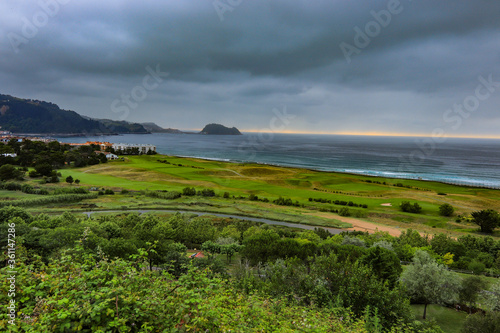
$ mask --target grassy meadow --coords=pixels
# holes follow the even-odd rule
[[[457,215],[467,215],[476,210],[489,208],[500,210],[500,191],[496,190],[458,186],[434,182],[384,178],[255,164],[244,164],[160,155],[126,156],[124,161],[119,160],[83,168],[61,168],[62,183],[43,185],[50,187],[82,186],[114,189],[117,193],[113,196],[104,196],[84,202],[98,205],[93,209],[108,210],[135,209],[180,209],[258,217],[323,226],[346,228],[359,225],[362,231],[367,224],[372,226],[370,230],[390,230],[394,235],[400,230],[412,228],[424,233],[446,232],[455,235],[466,233],[477,233],[478,227],[466,220],[457,222]],[[142,195],[141,191],[169,190],[181,192],[184,187],[194,187],[198,190],[209,188],[215,190],[217,196],[210,198],[185,196],[175,200],[165,200]],[[340,216],[330,210],[345,207],[340,205],[316,202],[309,199],[339,200],[368,206],[368,208],[348,207],[351,217]],[[66,210],[85,210],[85,204],[69,204],[63,205],[47,205],[42,211],[59,212]],[[403,213],[399,207],[402,201],[417,202],[423,209],[422,214]],[[452,217],[439,216],[438,207],[444,203],[449,203],[456,209]],[[288,198],[306,207],[280,206],[271,202],[280,197]],[[1,200],[14,200],[33,195],[4,191],[0,194]],[[67,185],[63,180],[69,175],[82,182],[78,185]],[[267,198],[269,202],[247,200],[249,195],[257,195],[260,199]],[[125,195],[119,194],[124,189],[130,192]],[[224,192],[229,193],[229,198],[221,197]],[[28,181],[37,186],[37,179]],[[500,237],[498,230],[493,237]],[[40,207],[31,209],[37,211]]]
[[[461,332],[464,323],[468,313],[463,312],[459,312],[453,309],[438,305],[429,305],[427,308],[427,320],[434,320],[440,327],[444,332],[449,333],[457,333]],[[424,309],[424,305],[415,304],[411,306],[413,311],[415,315],[416,320],[422,321],[422,317]]]
[[[465,222],[456,223],[456,216],[477,210],[489,208],[500,210],[500,191],[496,190],[458,186],[434,182],[371,177],[349,174],[334,173],[256,164],[242,164],[159,155],[152,156],[131,156],[122,161],[116,161],[84,168],[61,170],[64,179],[68,175],[81,180],[81,186],[94,186],[112,188],[117,191],[124,189],[131,191],[156,190],[180,191],[187,186],[198,189],[212,188],[220,195],[224,192],[228,192],[232,199],[223,199],[219,197],[207,199],[184,197],[180,199],[160,202],[159,200],[142,196],[107,197],[98,199],[102,208],[163,207],[201,209],[207,211],[233,213],[242,215],[259,216],[274,214],[281,220],[302,220],[306,223],[316,224],[321,219],[331,220],[333,224],[347,226],[348,220],[341,218],[336,214],[323,211],[327,209],[339,209],[343,206],[325,203],[310,202],[308,198],[350,201],[360,205],[367,205],[368,209],[348,207],[356,214],[358,220],[405,229],[409,227],[430,233],[444,231],[452,233],[476,232],[478,226]],[[297,201],[312,209],[276,205],[258,201],[238,200],[231,197],[247,196],[252,194],[271,201],[281,196]],[[402,201],[418,202],[423,209],[421,214],[404,213],[398,208]],[[449,203],[456,209],[453,217],[444,217],[439,215],[438,207],[444,203]]]

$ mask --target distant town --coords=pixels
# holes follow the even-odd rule
[[[15,135],[7,131],[2,131],[0,134],[0,142],[5,144],[13,140],[20,142],[27,140],[34,141],[38,141],[46,143],[58,141],[61,144],[65,144],[76,147],[83,146],[91,146],[100,148],[94,152],[97,154],[104,154],[108,160],[113,160],[119,158],[117,154],[132,155],[152,155],[157,153],[155,145],[147,144],[112,143],[108,142],[92,141],[88,141],[84,143],[70,143],[59,141],[50,137],[29,136],[21,135]],[[9,153],[1,155],[5,156],[16,157],[16,153]]]

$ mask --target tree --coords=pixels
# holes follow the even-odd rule
[[[77,183],[77,186],[80,182],[80,180],[79,179],[75,179],[74,181],[76,185]]]
[[[491,209],[478,211],[471,213],[474,223],[480,226],[481,232],[492,233],[494,229],[500,225],[500,215],[495,211]]]
[[[183,189],[182,194],[182,195],[187,196],[192,196],[196,195],[196,189],[194,187],[192,188],[187,187]]]
[[[399,237],[399,241],[400,245],[409,245],[412,247],[424,247],[429,245],[428,237],[422,237],[418,231],[411,229],[407,229],[406,231],[402,231],[401,235]]]
[[[500,310],[500,278],[490,289],[489,291],[484,291],[483,290],[482,295],[485,300],[486,305],[493,311],[495,311],[499,312]]]
[[[402,268],[400,262],[398,258],[394,252],[378,246],[369,249],[366,255],[361,258],[360,262],[370,267],[375,275],[382,280],[388,282],[390,287],[393,288],[398,280],[402,272]]]
[[[16,179],[21,177],[22,176],[22,172],[13,166],[14,165],[7,164],[0,166],[0,180]]]
[[[451,216],[454,212],[454,207],[447,203],[443,203],[445,204],[440,205],[439,209],[440,215],[445,216]]]
[[[43,163],[35,165],[35,169],[38,175],[45,176],[49,177],[52,176],[53,166],[48,163]]]
[[[202,251],[208,253],[209,257],[211,257],[217,254],[221,253],[221,245],[212,241],[207,241],[203,243],[201,249]]]
[[[413,258],[413,262],[402,274],[401,279],[406,288],[407,292],[413,301],[424,303],[424,308],[423,319],[426,319],[426,312],[428,304],[438,304],[454,301],[459,288],[459,284],[452,272],[448,271],[445,266],[438,264],[426,251],[418,250]]]
[[[467,333],[500,333],[500,312],[495,312],[491,311],[485,315],[481,313],[475,313],[477,314],[467,316],[467,318],[462,329],[462,332]]]
[[[234,254],[239,251],[241,246],[237,243],[235,241],[234,243],[226,244],[222,244],[221,247],[221,251],[220,249],[221,254],[226,254],[227,262],[230,263],[231,261],[231,259]]]
[[[71,175],[67,177],[65,178],[67,179],[65,179],[68,184],[72,184],[74,181],[73,177]]]
[[[466,278],[462,281],[460,290],[459,295],[460,302],[466,303],[469,307],[469,314],[471,314],[472,307],[476,304],[478,298],[481,291],[487,287],[486,282],[477,276],[471,276]]]
[[[262,230],[247,238],[244,237],[243,243],[244,247],[242,253],[243,256],[250,260],[251,264],[256,264],[260,262],[265,262],[275,256],[274,250],[275,244],[280,237],[274,230]]]
[[[403,212],[416,213],[420,213],[422,210],[421,206],[417,203],[411,204],[411,203],[407,201],[403,201],[400,205],[400,207]]]
[[[11,219],[17,217],[18,217],[27,223],[31,223],[32,217],[25,209],[17,207],[12,206],[8,206],[0,209],[0,224],[5,223],[6,223]]]

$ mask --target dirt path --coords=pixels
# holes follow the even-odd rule
[[[398,237],[401,233],[401,230],[399,228],[387,226],[370,222],[364,221],[359,219],[348,217],[343,217],[335,214],[327,213],[320,213],[318,214],[314,213],[310,213],[305,215],[310,215],[328,218],[351,224],[353,228],[347,228],[344,230],[357,231],[361,231],[365,232],[374,233],[378,231],[387,232],[392,236]]]

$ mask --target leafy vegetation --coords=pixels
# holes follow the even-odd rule
[[[414,213],[416,214],[421,213],[422,209],[422,207],[417,203],[415,203],[411,204],[411,203],[407,201],[403,201],[400,205],[401,210],[404,212]]]
[[[500,225],[500,217],[499,213],[491,209],[487,209],[489,210],[484,210],[478,211],[471,213],[472,218],[474,223],[480,226],[482,232],[488,233],[492,233],[494,229]]]
[[[422,226],[430,220],[451,222],[440,214],[441,201],[419,201],[408,205],[424,208],[417,217],[398,210],[403,191],[417,194],[434,183],[413,183],[401,186],[361,181],[361,176],[325,174],[295,170],[292,177],[298,182],[283,182],[293,174],[285,168],[239,165],[170,157],[168,164],[148,155],[79,169],[62,165],[56,178],[73,179],[73,183],[41,185],[39,179],[1,182],[5,198],[0,203],[0,227],[1,247],[7,246],[8,224],[15,224],[19,258],[19,316],[16,320],[23,331],[159,331],[219,331],[299,331],[440,332],[432,320],[415,320],[409,302],[424,304],[422,310],[433,302],[457,305],[468,311],[497,311],[500,284],[493,283],[500,274],[500,242],[496,237],[478,237],[470,227],[467,234],[453,235],[442,233],[432,236],[407,228],[397,238],[381,232],[374,233],[354,232],[332,235],[326,229],[300,230],[231,218],[160,212],[153,214],[122,213],[118,214],[102,213],[84,217],[66,213],[57,217],[53,212],[64,207],[105,210],[109,207],[147,209],[148,205],[170,209],[176,207],[249,216],[258,211],[261,217],[284,216],[298,222],[320,221],[326,226],[333,225],[332,216],[343,215],[378,220],[386,213],[406,226]],[[427,282],[435,282],[428,299],[411,291],[409,274],[417,285],[417,273],[433,272]],[[448,194],[446,199],[453,202],[472,197],[468,190],[441,184]],[[27,166],[37,173],[52,176],[56,162],[38,163],[36,158]],[[477,189],[476,199],[467,206],[481,208],[483,190]],[[473,219],[458,208],[462,227]],[[479,280],[459,275],[449,269],[476,274]],[[0,317],[0,330],[7,327],[7,317]],[[426,190],[425,197],[437,195],[438,189]],[[34,207],[37,215],[15,206]],[[47,149],[40,146],[48,157],[57,146]],[[491,192],[488,203],[495,202],[496,192]],[[337,211],[334,206],[338,202],[347,203]],[[390,200],[397,207],[381,206]],[[335,182],[341,182],[342,192],[336,187]],[[77,177],[84,186],[75,186]],[[403,267],[400,262],[412,262],[409,266]],[[86,185],[96,185],[90,193]],[[390,187],[390,195],[384,191],[385,186]],[[326,190],[315,194],[319,186]],[[448,277],[444,285],[442,271]],[[19,165],[20,172],[26,172],[23,165]],[[63,156],[70,153],[62,148]]]
[[[325,234],[321,229],[302,231],[265,225],[261,223],[188,214],[151,215],[143,214],[102,215],[96,218],[78,217],[69,213],[52,217],[46,214],[32,215],[18,207],[0,208],[0,225],[1,247],[7,246],[8,225],[15,225],[19,260],[17,278],[18,321],[23,331],[103,331],[213,330],[276,331],[285,328],[315,332],[342,331],[355,331],[441,332],[431,321],[415,322],[409,302],[450,302],[457,295],[460,278],[436,263],[447,257],[434,251],[459,242],[473,246],[500,248],[500,242],[478,242],[483,238],[454,240],[446,237],[435,243],[410,229],[397,238],[384,233],[370,234],[358,232],[338,235]],[[408,277],[416,281],[419,274],[427,281],[437,281],[427,297],[412,292]],[[187,248],[203,249],[206,258],[188,258]],[[403,270],[399,260],[412,257],[415,263]],[[0,328],[7,327],[8,316],[0,317]],[[238,263],[231,260],[238,253]],[[0,297],[5,301],[7,292]]]

